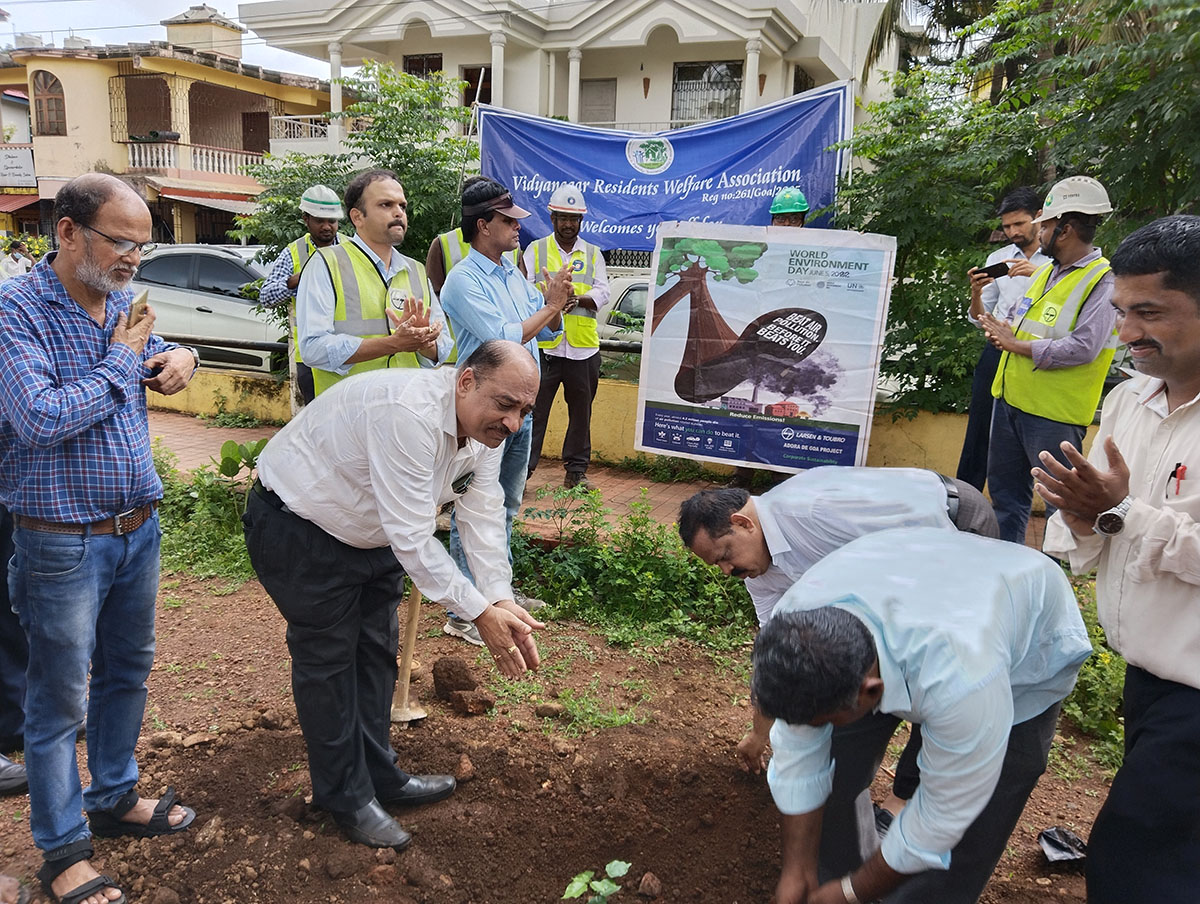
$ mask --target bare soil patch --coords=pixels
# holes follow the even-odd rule
[[[375,851],[344,841],[332,821],[306,803],[310,788],[303,741],[295,717],[283,620],[256,581],[229,592],[222,582],[164,575],[158,621],[159,645],[139,751],[142,793],[154,795],[171,783],[198,814],[196,828],[174,839],[95,840],[97,866],[120,880],[132,902],[216,904],[388,901],[399,904],[522,904],[557,901],[572,875],[619,858],[633,863],[621,900],[634,901],[641,876],[652,871],[662,882],[660,901],[733,904],[768,901],[779,866],[778,820],[763,777],[741,773],[732,753],[749,720],[744,652],[717,658],[683,642],[639,654],[610,647],[589,628],[573,622],[553,622],[540,634],[545,666],[537,680],[508,686],[479,651],[441,633],[442,611],[424,606],[417,655],[423,670],[412,691],[430,715],[423,723],[392,731],[401,766],[413,772],[473,773],[447,802],[396,813],[415,838],[407,852]],[[1086,741],[1066,733],[983,899],[986,904],[1086,900],[1081,871],[1047,866],[1035,841],[1038,830],[1060,823],[1085,835],[1106,791],[1106,782],[1088,758]],[[462,716],[434,697],[431,666],[444,655],[462,656],[499,703],[490,715]],[[32,886],[40,858],[29,837],[27,797],[0,799],[0,864]],[[536,706],[557,701],[570,711],[595,710],[582,724],[537,716]],[[598,729],[591,727],[616,714],[633,717],[628,724]]]

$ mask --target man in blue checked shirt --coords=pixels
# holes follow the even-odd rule
[[[152,249],[151,215],[143,199],[112,175],[90,174],[71,180],[55,197],[55,218],[59,252],[47,255],[28,275],[8,281],[0,291],[0,500],[13,514],[15,552],[9,577],[12,605],[30,641],[25,736],[32,834],[46,861],[38,875],[51,899],[104,904],[126,900],[117,886],[90,866],[90,835],[147,837],[182,831],[194,821],[194,812],[175,803],[173,790],[157,801],[138,797],[135,747],[143,720],[147,680],[154,654],[154,608],[158,584],[160,531],[156,509],[163,490],[151,460],[145,389],[171,395],[187,386],[198,360],[194,352],[154,337],[152,309],[134,326],[128,322],[132,293],[127,289],[143,253]],[[90,787],[81,790],[75,747],[76,727],[85,716],[85,700]]]
[[[856,539],[819,561],[787,592],[755,642],[752,694],[757,707],[774,722],[768,782],[783,819],[782,868],[775,899],[780,904],[845,904],[881,900],[891,904],[971,904],[979,898],[1046,764],[1060,708],[1092,648],[1071,587],[1057,563],[1031,548],[937,527],[884,530]],[[863,844],[859,826],[872,817],[855,813],[858,796],[869,785],[900,720],[922,724],[921,782],[877,849]]]

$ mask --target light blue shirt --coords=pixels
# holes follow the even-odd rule
[[[900,527],[938,527],[948,530],[956,529],[949,518],[946,486],[937,474],[926,469],[823,466],[801,472],[752,500],[771,558],[771,566],[761,576],[745,580],[761,625],[768,620],[781,597],[818,561],[853,540],[868,533]]]
[[[554,340],[563,331],[544,328],[527,342],[523,342],[522,322],[532,316],[544,306],[544,299],[538,290],[531,285],[505,254],[498,265],[472,247],[465,259],[451,269],[443,286],[441,297],[444,310],[452,325],[458,349],[458,360],[463,361],[485,341],[491,339],[506,339],[522,344],[529,350],[535,361],[539,361],[537,341]]]
[[[881,847],[888,866],[905,874],[949,867],[951,851],[986,805],[999,779],[1011,727],[1038,715],[1070,694],[1081,663],[1093,652],[1073,592],[1059,565],[1037,551],[1017,544],[931,528],[905,528],[869,534],[819,561],[781,600],[775,614],[833,605],[852,613],[864,622],[875,640],[884,692],[878,710],[922,725],[921,781],[917,792],[892,825]],[[777,719],[770,735],[774,753],[767,776],[776,805],[783,814],[808,813],[822,806],[832,789],[831,726],[792,725]]]
[[[303,268],[297,290],[296,314],[301,355],[305,365],[343,375],[347,374],[353,365],[346,363],[363,342],[362,337],[334,332],[336,297],[329,269],[321,262],[313,263],[310,257],[310,264]],[[437,363],[417,354],[420,365],[431,367],[446,361],[454,346],[454,340],[445,327],[445,318],[431,285],[426,279],[425,296],[431,307],[430,323],[443,323],[443,329],[437,341]],[[386,285],[406,264],[407,258],[394,248],[387,265],[357,234],[348,240],[365,252]]]

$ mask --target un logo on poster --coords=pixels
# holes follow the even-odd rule
[[[633,138],[628,141],[626,147],[626,157],[631,166],[639,172],[650,175],[665,172],[673,163],[674,151],[670,142],[666,138],[653,137],[651,138]]]

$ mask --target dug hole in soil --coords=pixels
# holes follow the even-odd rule
[[[766,904],[779,874],[779,823],[764,778],[739,771],[733,749],[750,723],[745,673],[750,649],[715,657],[682,641],[641,653],[612,648],[583,624],[553,620],[538,636],[544,667],[531,681],[510,684],[501,679],[486,653],[440,633],[445,614],[433,604],[424,605],[416,650],[420,668],[411,693],[429,717],[407,729],[393,728],[400,767],[415,773],[457,773],[461,783],[451,799],[423,808],[392,810],[414,837],[407,852],[378,851],[346,842],[327,815],[305,803],[311,793],[304,744],[296,721],[283,620],[256,581],[229,592],[223,582],[166,574],[159,597],[158,647],[138,754],[143,795],[154,796],[170,784],[198,814],[194,828],[174,838],[95,840],[94,866],[119,880],[130,901],[154,904],[252,902],[271,904],[384,901],[396,904],[519,904],[558,901],[573,875],[618,859],[633,864],[615,901],[646,901],[637,888],[648,871],[662,883],[657,902]],[[1063,728],[1051,766],[1035,792],[982,899],[985,904],[1086,900],[1080,869],[1046,864],[1036,842],[1038,830],[1061,824],[1085,836],[1106,792],[1106,781],[1086,756],[1087,742]],[[33,875],[42,861],[29,836],[27,796],[0,799],[0,871],[21,877],[45,901]],[[490,714],[463,716],[434,695],[431,666],[445,655],[463,658],[497,703]],[[593,701],[600,710],[632,714],[633,723],[595,730],[535,710],[562,701]],[[873,791],[882,800],[889,782],[882,771]]]

